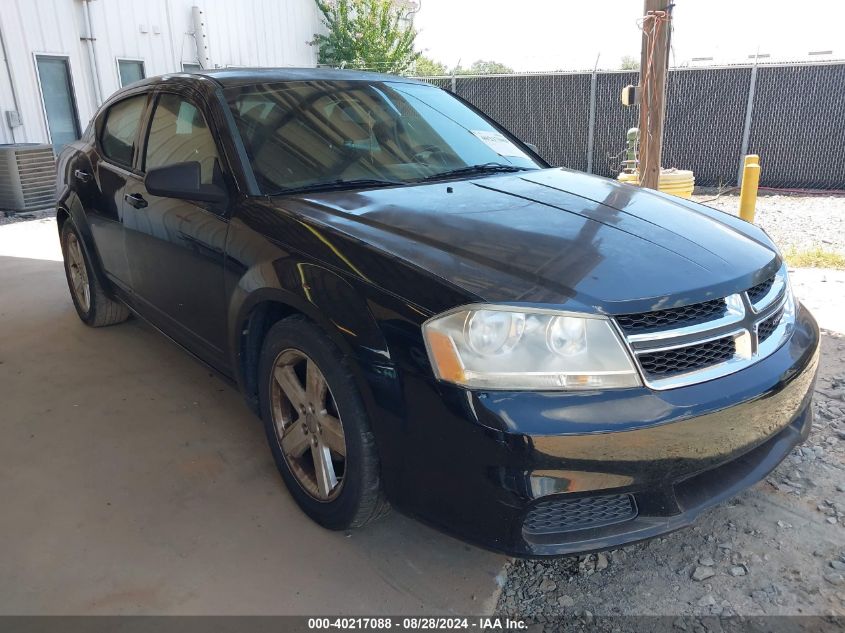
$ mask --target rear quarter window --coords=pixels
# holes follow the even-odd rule
[[[143,94],[128,98],[113,105],[106,112],[100,139],[101,148],[105,157],[114,162],[128,167],[132,165],[135,146],[147,97],[147,94]]]

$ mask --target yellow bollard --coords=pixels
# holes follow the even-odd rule
[[[753,223],[754,219],[757,196],[761,169],[759,163],[759,156],[753,155],[749,155],[744,158],[743,178],[741,186],[739,210],[740,217],[744,220]]]

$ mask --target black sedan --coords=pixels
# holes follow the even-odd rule
[[[548,556],[613,547],[688,526],[701,511],[763,478],[809,433],[819,340],[818,327],[809,312],[794,300],[784,261],[765,232],[734,217],[681,199],[550,166],[525,144],[459,98],[434,86],[399,77],[316,69],[238,70],[150,78],[119,91],[103,105],[80,140],[60,155],[58,220],[71,296],[80,318],[91,327],[117,324],[135,313],[240,387],[248,405],[262,418],[273,456],[292,496],[317,523],[331,529],[359,528],[392,506],[472,542],[521,556]]]

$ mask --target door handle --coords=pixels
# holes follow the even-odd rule
[[[148,202],[144,199],[142,195],[138,193],[124,195],[124,200],[129,204],[135,208],[138,209],[146,208],[148,206]]]
[[[78,180],[83,183],[88,183],[91,179],[91,175],[84,171],[78,169],[74,171],[74,177]]]

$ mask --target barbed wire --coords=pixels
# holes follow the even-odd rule
[[[413,65],[401,73],[405,76],[432,79],[449,79],[453,77],[502,77],[547,75],[574,75],[594,72],[601,74],[624,72],[639,72],[639,68],[630,69],[624,68],[601,68],[559,69],[517,71],[509,73],[469,73],[464,68],[461,72],[432,75],[423,75],[415,74]],[[805,66],[820,66],[840,64],[845,63],[845,58],[820,59],[802,59],[757,60],[756,67]],[[755,64],[753,60],[748,62],[721,62],[708,64],[700,63],[693,65],[684,64],[676,65],[670,65],[669,69],[673,71],[692,71],[725,68],[752,68]],[[325,64],[317,64],[318,67],[377,72],[384,73],[388,69],[396,66],[395,62],[387,61],[372,61],[364,65],[348,64],[344,66]]]

